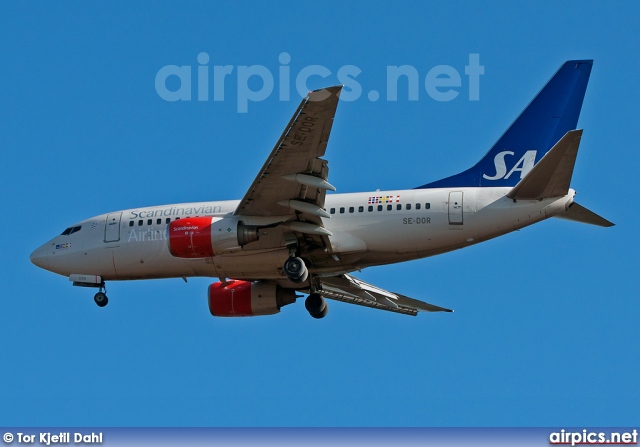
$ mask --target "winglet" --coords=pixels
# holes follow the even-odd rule
[[[574,130],[566,133],[552,148],[506,196],[512,199],[517,200],[538,200],[553,197],[560,197],[568,194],[579,145],[583,130]]]

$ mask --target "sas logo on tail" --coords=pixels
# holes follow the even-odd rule
[[[528,173],[529,173],[534,166],[537,152],[536,150],[529,150],[522,156],[508,172],[507,171],[506,157],[515,155],[515,153],[511,151],[504,151],[497,154],[494,159],[495,171],[495,175],[489,177],[487,174],[483,174],[483,178],[489,180],[509,179],[510,176],[515,172],[520,171],[520,180]]]

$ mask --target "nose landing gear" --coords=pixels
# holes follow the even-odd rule
[[[105,307],[108,303],[108,298],[106,294],[106,286],[104,282],[102,282],[99,287],[99,292],[94,295],[94,300],[96,304],[100,307]]]
[[[96,304],[100,307],[105,307],[108,303],[108,298],[106,294],[102,292],[99,292],[94,295],[94,300]]]
[[[108,299],[106,293],[106,285],[104,281],[100,276],[84,274],[72,274],[68,277],[73,282],[73,286],[76,286],[90,288],[97,288],[100,290],[94,296],[94,300],[96,304],[100,307],[105,307],[108,303]]]

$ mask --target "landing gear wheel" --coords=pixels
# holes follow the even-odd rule
[[[99,292],[95,294],[94,299],[95,303],[100,307],[105,307],[108,303],[108,299],[106,294],[102,292]]]
[[[311,293],[308,297],[305,302],[305,306],[308,311],[313,318],[320,319],[326,316],[328,312],[328,306],[325,300],[320,294],[316,293]]]
[[[290,257],[284,264],[283,268],[284,272],[290,281],[297,283],[301,283],[305,281],[308,277],[308,270],[304,262],[301,258],[297,257]]]

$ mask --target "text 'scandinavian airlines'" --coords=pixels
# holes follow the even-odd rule
[[[582,132],[576,128],[592,65],[591,60],[574,60],[565,63],[481,160],[475,166],[455,175],[411,189],[339,194],[326,194],[335,190],[328,178],[328,162],[324,158],[342,86],[314,91],[304,98],[242,200],[166,205],[111,212],[76,223],[33,252],[30,259],[35,265],[69,278],[73,285],[98,288],[94,301],[101,307],[107,304],[105,281],[163,278],[211,277],[220,279],[208,288],[209,309],[214,316],[251,316],[277,314],[283,306],[296,302],[297,292],[308,293],[304,306],[315,319],[326,316],[328,308],[325,298],[409,315],[450,310],[385,290],[357,279],[351,273],[367,267],[423,258],[470,246],[552,217],[557,217],[606,227],[614,224],[576,203],[570,184]]]

